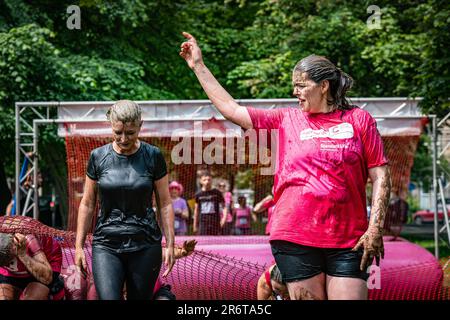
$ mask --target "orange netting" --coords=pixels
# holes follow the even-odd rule
[[[231,191],[245,179],[253,199],[247,198],[247,204],[253,206],[271,192],[273,180],[273,175],[261,175],[261,169],[267,167],[260,164],[250,164],[246,161],[242,164],[226,164],[225,152],[223,152],[223,164],[202,165],[192,164],[184,164],[176,165],[171,160],[171,153],[173,148],[177,143],[168,138],[143,138],[142,140],[159,147],[164,154],[168,167],[170,180],[176,180],[184,186],[183,196],[187,201],[190,207],[190,218],[187,222],[189,232],[192,231],[193,198],[198,187],[198,174],[200,169],[207,169],[212,173],[213,181],[226,181]],[[110,138],[103,137],[67,136],[66,142],[68,173],[68,191],[69,205],[68,230],[76,231],[77,212],[82,196],[87,163],[91,150],[110,142]],[[391,136],[383,138],[386,153],[390,163],[392,182],[392,189],[400,198],[405,199],[407,193],[410,174],[419,136]],[[385,225],[387,234],[399,235],[404,218],[399,214],[398,210],[391,210],[386,219]],[[257,222],[252,221],[250,234],[256,235],[265,233],[265,225],[267,221],[267,212],[257,216]],[[244,160],[248,159],[251,148],[247,142],[245,151]],[[237,162],[237,143],[234,143],[235,151],[235,163]],[[207,146],[209,142],[203,140],[203,151]],[[224,234],[223,230],[218,230],[217,234]],[[94,216],[92,226],[94,226],[96,217]],[[236,195],[234,200],[236,204]]]
[[[218,237],[195,237],[199,244],[193,254],[177,261],[172,271],[164,281],[172,286],[172,290],[178,299],[200,299],[204,300],[219,299],[245,300],[256,299],[256,287],[259,278],[271,263],[270,250],[267,236],[250,236],[246,237],[230,236],[220,236]],[[391,241],[385,238],[386,258],[378,269],[374,269],[368,281],[369,289],[369,299],[376,300],[450,300],[449,262],[450,257],[443,259],[444,264],[440,265],[429,252],[418,246],[403,240]],[[88,281],[84,280],[74,265],[74,256],[75,234],[71,231],[56,230],[28,217],[17,216],[15,217],[0,217],[0,232],[11,233],[34,234],[37,238],[52,237],[57,240],[62,249],[62,259],[61,274],[64,280],[67,299],[94,299],[95,295],[91,294],[93,287],[91,271],[91,248],[92,234],[88,235],[84,250],[88,265]],[[181,243],[186,237],[177,237],[177,242]],[[240,254],[245,255],[246,259],[236,256]],[[161,274],[165,271],[163,266]]]

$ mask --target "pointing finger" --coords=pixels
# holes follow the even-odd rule
[[[186,32],[182,32],[183,36],[191,41],[196,42],[196,39],[190,34]]]

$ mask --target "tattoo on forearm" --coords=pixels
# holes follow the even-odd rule
[[[371,220],[371,225],[380,229],[384,228],[383,227],[385,218],[388,208],[390,192],[391,187],[389,174],[387,174],[382,177],[380,183],[379,181],[379,186],[376,187],[377,190],[374,190],[373,205],[372,203],[373,212],[373,216]]]
[[[46,265],[39,261],[27,255],[19,258],[29,272],[39,281],[45,284],[49,284],[48,283],[49,278],[48,277],[49,273]]]

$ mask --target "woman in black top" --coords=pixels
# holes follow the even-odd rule
[[[169,193],[166,163],[159,149],[137,139],[142,124],[140,107],[132,101],[122,100],[115,103],[108,111],[107,118],[111,123],[113,135],[113,142],[93,150],[88,163],[84,193],[79,209],[76,242],[75,264],[84,270],[88,270],[83,249],[86,236],[96,203],[97,189],[99,194],[100,210],[93,237],[92,250],[92,268],[96,290],[100,299],[113,300],[121,300],[123,287],[126,281],[128,299],[151,299],[153,288],[159,273],[162,261],[161,232],[156,214],[152,207],[152,193],[155,192],[161,213],[162,226],[166,240],[165,264],[167,269],[163,276],[167,276],[174,264],[174,216],[171,199]]]

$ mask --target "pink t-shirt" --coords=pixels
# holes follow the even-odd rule
[[[278,129],[278,141],[276,153],[276,170],[274,180],[274,199],[276,203],[271,219],[270,240],[283,240],[309,246],[329,248],[349,248],[354,246],[367,229],[366,199],[365,188],[368,177],[368,169],[387,164],[380,135],[376,127],[376,122],[368,112],[358,108],[344,111],[338,110],[328,113],[311,114],[296,108],[290,108],[267,110],[247,108],[255,129]]]
[[[62,253],[61,248],[57,240],[52,237],[46,236],[41,238],[40,239],[41,246],[51,267],[53,272],[57,272],[59,273],[61,272],[62,260]]]
[[[15,256],[8,266],[0,267],[0,274],[4,276],[20,278],[29,277],[30,275],[24,264]],[[33,257],[42,251],[41,246],[38,240],[32,235],[26,235],[26,252],[28,256]]]
[[[57,241],[50,237],[44,237],[39,241],[34,235],[28,234],[30,235],[26,235],[26,252],[28,256],[33,257],[40,252],[44,253],[51,267],[53,272],[61,272],[62,256],[61,249]],[[14,277],[21,278],[30,277],[31,275],[22,262],[16,256],[8,266],[0,267],[0,274],[9,277]]]
[[[232,196],[231,192],[226,192],[224,195],[225,207],[229,208],[228,209],[228,212],[226,220],[227,223],[231,223],[233,221],[233,217],[231,212],[229,211],[232,210]],[[222,211],[221,218],[223,217],[224,211]],[[224,207],[223,210],[225,209]]]
[[[235,227],[244,229],[252,227],[251,226],[250,222],[251,216],[251,208],[247,206],[244,208],[238,207],[240,208],[235,209],[235,213],[236,217]]]
[[[267,209],[267,216],[268,214],[267,220],[268,218],[266,226],[265,233],[269,235],[270,233],[272,219],[271,219],[275,205],[275,201],[272,199],[263,204],[263,207]]]

